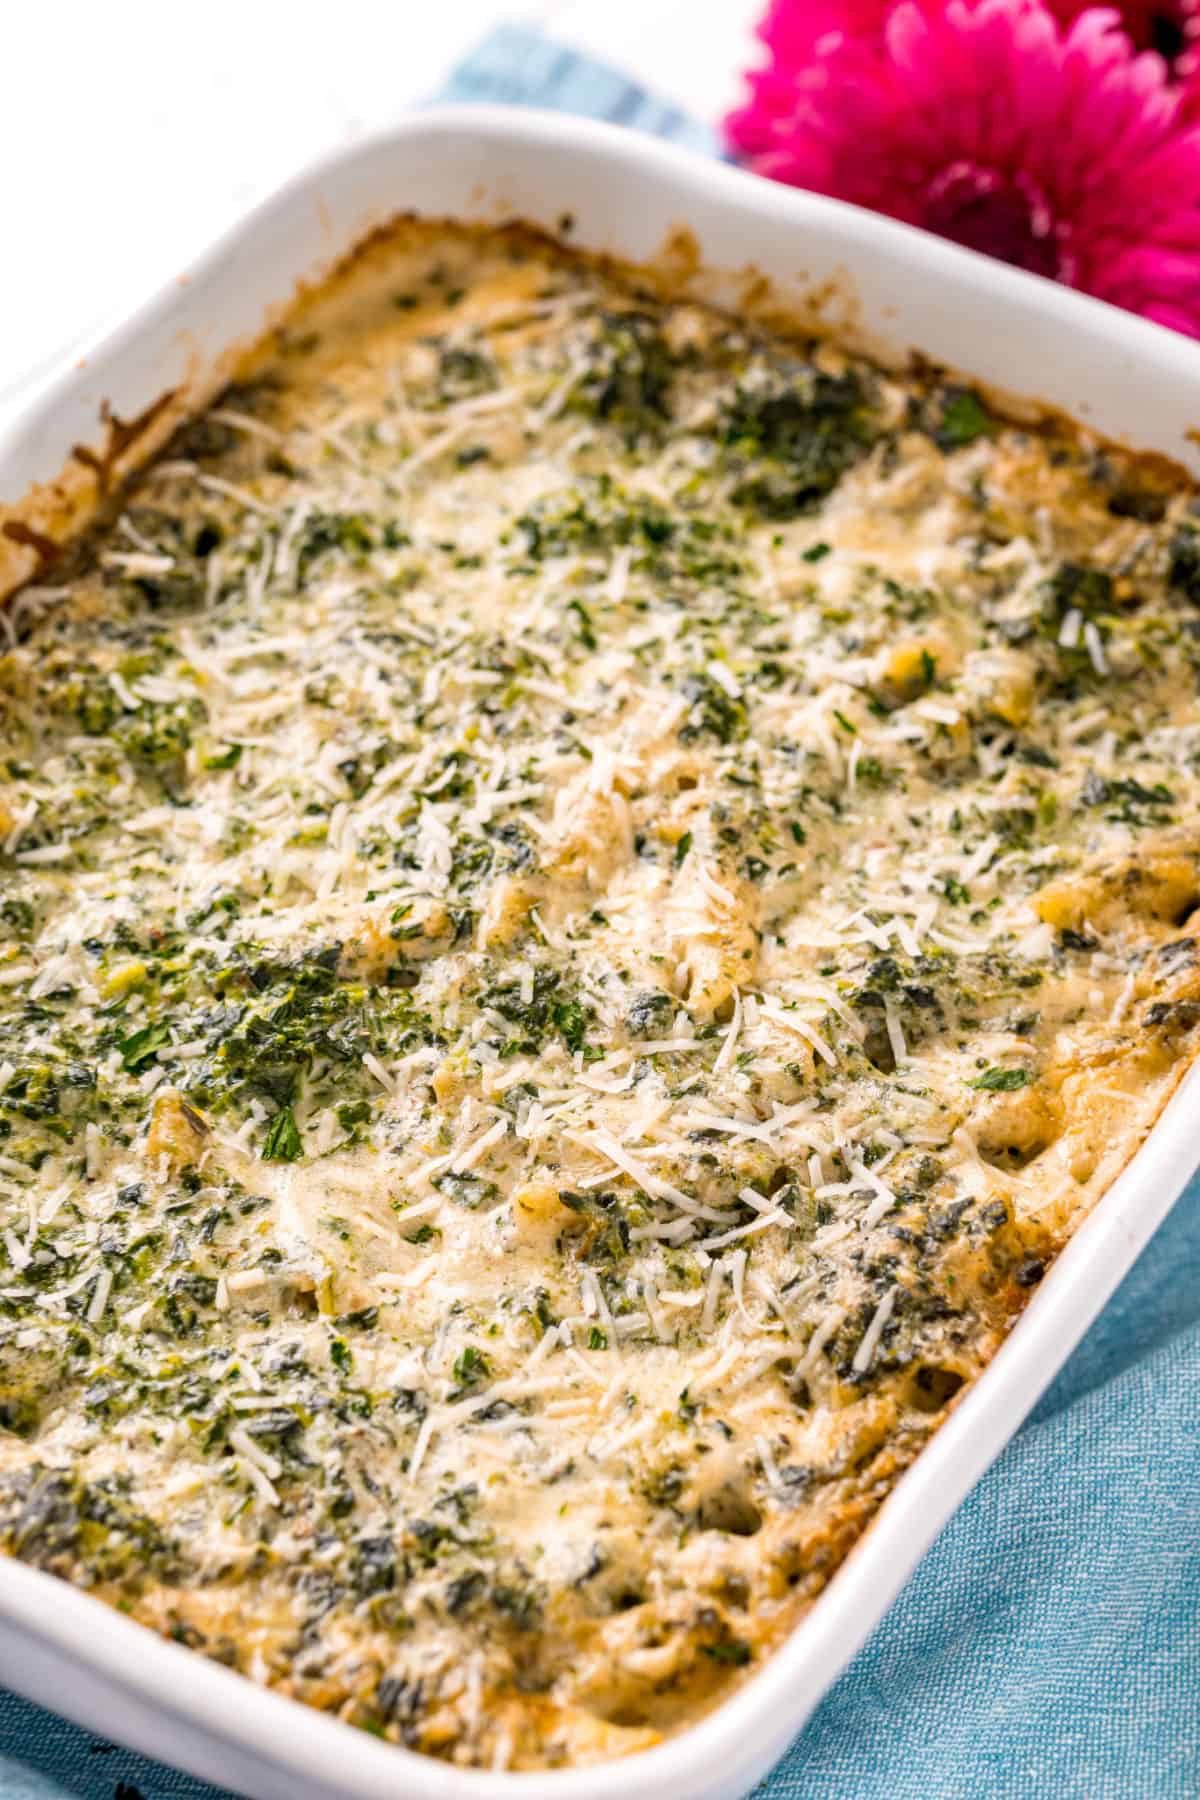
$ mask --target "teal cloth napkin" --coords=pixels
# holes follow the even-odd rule
[[[942,1534],[886,1617],[758,1794],[757,1800],[1200,1800],[1200,1183],[1197,1178],[1023,1429]],[[653,97],[618,72],[515,25],[493,33],[455,74],[442,98],[536,104],[616,120],[715,155],[714,132]],[[103,1742],[36,1707],[0,1692],[0,1800],[232,1800],[202,1782]]]

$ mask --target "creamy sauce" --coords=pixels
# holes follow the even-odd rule
[[[965,388],[887,376],[830,348],[762,339],[694,306],[663,304],[530,238],[403,226],[303,307],[206,417],[184,429],[52,587],[25,590],[0,670],[0,1544],[245,1673],[388,1737],[464,1763],[532,1768],[625,1754],[689,1724],[746,1677],[808,1606],[954,1398],[988,1360],[1063,1240],[1137,1146],[1192,1053],[1197,1004],[1200,545],[1181,484],[1080,437],[1005,425]]]

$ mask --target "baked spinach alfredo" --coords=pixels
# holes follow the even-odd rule
[[[1200,531],[1179,476],[1061,429],[1005,424],[971,391],[928,374],[896,379],[828,347],[763,337],[514,232],[489,235],[401,224],[298,310],[205,417],[185,427],[88,536],[14,600],[0,675],[0,1543],[185,1645],[372,1732],[459,1763],[528,1768],[617,1756],[679,1731],[748,1677],[815,1597],[958,1394],[991,1356],[1067,1235],[1137,1146],[1193,1053],[1200,989],[1193,910],[1200,901]]]

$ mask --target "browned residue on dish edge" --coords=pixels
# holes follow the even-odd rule
[[[176,398],[178,390],[173,388],[166,391],[132,420],[126,421],[114,412],[106,399],[101,403],[100,420],[107,430],[108,443],[98,452],[85,445],[73,445],[71,456],[95,474],[99,494],[106,494],[112,485],[114,474],[123,457],[137,446],[140,440],[151,431],[156,421]]]

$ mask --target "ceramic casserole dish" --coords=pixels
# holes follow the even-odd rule
[[[769,285],[772,307],[819,319],[886,358],[917,352],[990,388],[1063,412],[1089,429],[1200,472],[1192,427],[1200,418],[1200,352],[1188,341],[1099,303],[843,204],[780,188],[630,133],[581,120],[483,107],[418,113],[379,137],[328,157],[271,199],[0,432],[0,516],[27,526],[8,536],[8,559],[85,513],[91,471],[130,470],[219,387],[237,349],[255,340],[300,285],[316,280],[374,229],[401,212],[490,224],[517,218],[553,234],[569,227],[572,245],[637,264],[673,255],[683,289],[715,304],[738,305],[752,277]],[[1192,1069],[1142,1147],[1058,1259],[1005,1345],[903,1479],[803,1622],[756,1676],[700,1723],[661,1746],[604,1766],[521,1774],[464,1771],[392,1746],[284,1699],[144,1630],[72,1587],[0,1557],[0,1683],[88,1726],[258,1800],[313,1800],[390,1795],[630,1800],[652,1788],[677,1800],[718,1800],[746,1793],[783,1753],[834,1678],[856,1652],[946,1520],[1021,1423],[1164,1217],[1200,1160],[1195,1129],[1200,1073]]]

